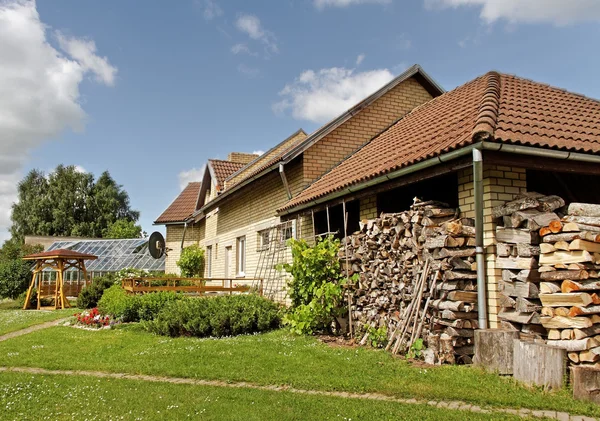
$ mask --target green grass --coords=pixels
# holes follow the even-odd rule
[[[23,329],[34,325],[67,317],[79,311],[78,309],[72,309],[58,310],[12,310],[0,310],[0,335]]]
[[[53,375],[34,375],[19,373],[0,373],[0,405],[3,420],[36,420],[40,419],[71,420],[97,419],[102,420],[160,420],[167,419],[238,420],[242,421],[261,420],[339,420],[516,420],[521,418],[503,414],[482,414],[451,410],[444,410],[424,405],[411,405],[380,401],[361,400],[268,391],[147,382],[134,380],[112,379],[98,379],[90,377]]]
[[[0,359],[2,365],[38,367],[52,369],[91,370],[237,381],[245,381],[261,384],[289,385],[297,388],[357,392],[378,392],[393,396],[430,400],[463,400],[482,406],[508,407],[556,410],[600,417],[600,408],[592,404],[572,400],[568,389],[549,393],[517,385],[512,379],[485,373],[473,367],[462,366],[416,367],[387,353],[363,348],[332,348],[311,337],[300,337],[277,331],[266,334],[223,339],[169,338],[150,335],[135,324],[120,329],[92,332],[63,327],[50,328],[0,343]],[[57,354],[73,356],[69,358],[56,358]]]

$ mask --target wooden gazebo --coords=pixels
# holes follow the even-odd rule
[[[41,309],[41,298],[54,298],[54,309],[62,309],[71,307],[66,297],[64,282],[64,272],[69,269],[76,269],[81,271],[83,275],[83,279],[87,281],[87,272],[85,266],[85,260],[96,260],[97,256],[78,252],[66,249],[59,249],[28,255],[23,257],[24,260],[28,260],[35,261],[35,266],[33,272],[32,280],[27,293],[23,309],[28,309],[30,306],[30,300],[33,289],[37,287],[37,310]],[[42,272],[48,268],[56,271],[56,280],[53,286],[51,283],[48,288],[42,288]]]

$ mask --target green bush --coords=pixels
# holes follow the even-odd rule
[[[280,321],[278,305],[267,299],[254,294],[246,295],[223,296],[199,298],[189,298],[172,302],[166,305],[158,314],[154,320],[144,323],[145,328],[151,332],[162,335],[173,336],[220,337],[267,331],[279,327]]]
[[[157,292],[140,295],[127,294],[125,290],[118,285],[113,285],[105,291],[98,303],[98,308],[101,314],[108,315],[124,322],[134,322],[152,320],[168,303],[182,299],[183,295],[172,292]]]
[[[182,250],[180,258],[176,263],[180,270],[183,277],[203,277],[205,259],[204,254],[204,249],[195,244],[190,246],[186,247]]]
[[[284,265],[287,272],[291,273],[292,278],[288,283],[288,290],[292,304],[283,321],[293,332],[300,334],[311,334],[317,331],[327,330],[337,317],[346,311],[343,305],[343,291],[342,287],[345,280],[342,273],[338,256],[340,241],[330,236],[319,241],[312,247],[304,240],[290,240],[293,263]]]
[[[83,288],[78,297],[77,302],[77,307],[81,309],[90,309],[96,307],[105,290],[109,288],[116,283],[116,279],[115,275],[107,275],[94,278],[92,283],[84,288]]]
[[[0,261],[0,298],[8,298],[15,299],[28,288],[31,281],[31,264],[28,262],[20,260],[8,260],[4,261]]]

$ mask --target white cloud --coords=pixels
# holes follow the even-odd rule
[[[21,172],[31,150],[58,136],[66,129],[83,131],[86,116],[80,102],[79,86],[86,73],[92,73],[105,84],[114,83],[115,68],[109,64],[106,58],[98,57],[95,53],[96,48],[92,41],[66,37],[65,54],[54,48],[48,41],[47,33],[50,29],[41,21],[34,2],[16,1],[0,1],[0,56],[2,60],[0,73],[0,241],[9,236],[6,230],[10,224],[10,206],[17,198],[17,183],[22,176]]]
[[[425,0],[425,6],[429,8],[438,7],[450,7],[457,8],[463,6],[477,7],[481,9],[480,17],[489,24],[502,19],[512,23],[551,23],[558,26],[566,25],[584,21],[600,21],[600,1],[595,0],[471,0]]]
[[[257,16],[248,14],[243,14],[237,17],[235,25],[238,30],[248,35],[251,39],[262,42],[267,50],[274,53],[278,53],[277,39],[273,33],[263,28],[259,18]]]
[[[339,8],[347,7],[352,5],[365,4],[387,4],[391,3],[391,0],[314,0],[314,4],[316,8],[321,9],[328,7],[341,7]]]
[[[237,68],[239,73],[240,73],[249,78],[255,78],[260,74],[260,70],[258,68],[250,67],[242,63],[240,64],[239,64]]]
[[[246,54],[252,56],[257,56],[259,55],[255,52],[251,51],[249,47],[245,44],[243,43],[239,43],[233,46],[232,45],[231,52],[234,54]]]
[[[303,71],[294,82],[285,86],[279,94],[283,99],[273,105],[273,110],[277,113],[282,113],[290,109],[294,119],[306,120],[318,123],[323,123],[337,116],[350,108],[383,86],[394,78],[393,74],[387,69],[383,69],[361,72],[357,72],[353,69],[339,68],[327,68],[316,71],[311,70]]]
[[[88,172],[84,167],[79,165],[75,165],[75,171],[79,173],[86,173]]]
[[[366,56],[365,54],[359,54],[357,57],[356,61],[356,65],[359,66],[364,60]]]
[[[223,11],[218,4],[218,3],[212,0],[204,0],[201,4],[203,7],[203,15],[206,20],[212,20],[215,18],[223,15]]]
[[[113,86],[117,69],[109,63],[107,58],[96,55],[96,46],[94,40],[80,39],[72,37],[68,37],[57,31],[57,37],[61,49],[67,53],[71,58],[77,61],[82,68],[84,72],[91,72],[96,76],[96,80],[110,86]]]
[[[182,171],[178,174],[179,184],[181,191],[191,182],[197,182],[202,181],[203,176],[205,171],[205,165],[201,166],[203,167],[197,168],[193,168],[188,170]]]
[[[252,154],[259,155],[259,156],[264,154],[266,152],[262,150],[256,150],[252,152]]]

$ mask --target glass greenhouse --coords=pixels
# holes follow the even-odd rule
[[[116,272],[126,268],[143,269],[152,272],[164,272],[165,268],[165,258],[164,254],[160,259],[155,259],[149,254],[148,247],[148,239],[141,239],[100,239],[94,240],[60,241],[55,242],[46,250],[49,251],[59,249],[67,249],[83,253],[92,254],[98,256],[97,260],[93,260],[86,262],[86,268],[90,278],[112,272]],[[65,282],[79,281],[82,275],[76,270],[67,270],[65,273]],[[54,272],[44,273],[44,278],[55,276]]]

